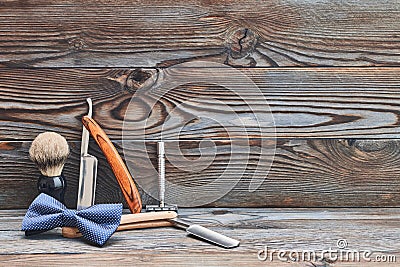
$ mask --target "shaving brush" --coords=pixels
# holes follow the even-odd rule
[[[66,187],[66,180],[62,173],[63,168],[69,154],[69,147],[65,138],[59,134],[52,132],[44,132],[37,136],[32,143],[29,152],[30,158],[37,166],[41,174],[38,180],[37,186],[40,193],[45,193],[55,198],[63,203]]]

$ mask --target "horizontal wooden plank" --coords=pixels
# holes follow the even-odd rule
[[[348,245],[347,249],[362,252],[372,250],[371,261],[331,261],[325,260],[313,261],[314,266],[383,266],[388,267],[395,266],[400,259],[400,234],[398,227],[400,220],[400,209],[255,209],[240,209],[236,208],[222,209],[198,209],[180,209],[180,216],[195,223],[203,225],[224,234],[241,240],[241,244],[238,248],[227,250],[187,236],[184,231],[170,227],[136,230],[115,233],[104,247],[100,248],[89,245],[79,239],[74,240],[62,238],[60,229],[27,238],[19,230],[24,211],[0,211],[1,243],[0,263],[13,266],[28,265],[49,265],[76,266],[83,262],[87,265],[98,265],[121,266],[144,262],[146,265],[159,266],[199,266],[199,262],[204,266],[287,266],[308,267],[313,266],[309,261],[283,262],[275,255],[273,260],[260,261],[257,256],[258,251],[267,246],[269,250],[298,251],[316,251],[317,256],[324,250],[337,249],[337,240],[342,239],[346,240]],[[390,261],[376,263],[377,256],[391,256]]]
[[[71,140],[80,140],[82,126],[80,120],[87,111],[86,97],[92,97],[94,104],[94,117],[112,139],[121,139],[124,117],[129,110],[124,138],[135,140],[155,140],[200,139],[209,138],[216,139],[247,138],[267,138],[271,137],[290,138],[296,137],[305,138],[398,138],[400,101],[400,68],[334,68],[240,69],[239,77],[226,75],[234,70],[199,68],[165,69],[161,70],[149,69],[9,69],[0,69],[0,140],[32,140],[38,134],[44,131],[57,131]],[[212,73],[212,81],[234,84],[234,88],[228,88],[204,82]],[[167,88],[171,80],[178,82],[193,82],[173,88],[164,94],[163,88]],[[250,88],[253,81],[259,89]],[[276,132],[270,127],[275,124]],[[242,79],[247,76],[250,80]]]
[[[276,144],[276,152],[270,171],[271,159],[260,147],[273,147],[273,140],[252,139],[249,144],[245,141],[235,142],[224,141],[206,142],[192,141],[166,142],[166,175],[168,183],[166,197],[167,203],[176,203],[182,206],[194,206],[199,203],[212,207],[398,207],[400,202],[400,144],[398,140],[318,139],[309,140],[289,139],[279,139]],[[0,192],[0,209],[26,208],[37,194],[35,186],[39,172],[28,158],[29,141],[22,142],[0,142],[0,160],[2,164],[0,171],[0,188],[5,189]],[[115,141],[116,145],[121,153],[124,146],[124,155],[132,174],[141,189],[144,204],[155,203],[153,198],[148,195],[157,196],[156,146],[154,142],[143,143],[136,141],[123,142]],[[122,202],[123,198],[113,174],[96,144],[91,143],[91,153],[99,159],[99,173],[96,196],[97,203],[112,202]],[[70,142],[71,155],[65,167],[65,173],[68,183],[66,198],[68,206],[73,207],[76,203],[79,163],[79,142]],[[254,184],[259,186],[254,192],[250,190]]]
[[[91,67],[95,66],[126,67],[144,67],[167,66],[181,62],[200,58],[236,66],[392,66],[400,64],[400,10],[397,0],[381,1],[306,1],[283,0],[277,1],[202,1],[190,0],[146,2],[142,1],[68,1],[43,0],[39,1],[3,1],[0,5],[0,66],[35,67]]]

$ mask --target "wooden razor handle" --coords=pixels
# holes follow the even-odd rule
[[[157,221],[152,221],[144,222],[129,224],[120,225],[117,229],[117,231],[131,230],[136,229],[154,228],[161,227],[169,227],[174,225],[174,224],[167,220],[155,220]],[[68,238],[78,238],[82,236],[82,235],[77,228],[73,227],[63,227],[62,229],[62,233],[63,237]]]
[[[82,119],[83,124],[90,133],[97,143],[103,152],[118,182],[123,194],[129,208],[132,213],[141,213],[142,207],[141,198],[133,179],[118,152],[106,134],[98,124],[91,118],[85,115]]]
[[[177,217],[177,213],[173,211],[162,211],[158,212],[148,212],[136,214],[130,214],[122,215],[121,218],[120,225],[122,225],[136,223],[148,221],[165,220],[169,219],[173,219]]]
[[[166,211],[164,212],[156,212],[142,213],[134,214],[122,215],[120,225],[117,229],[117,231],[148,228],[163,227],[174,226],[168,219],[172,219],[177,217],[177,213],[172,211]],[[63,237],[70,238],[74,238],[81,237],[82,235],[77,228],[73,227],[62,227],[62,233]]]

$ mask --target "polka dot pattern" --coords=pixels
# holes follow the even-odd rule
[[[104,245],[106,242],[116,230],[120,223],[122,212],[122,204],[101,204],[95,205],[83,210],[78,211],[67,209],[66,206],[51,196],[42,193],[32,202],[22,222],[22,231],[49,230],[64,226],[77,227],[85,239],[100,246]]]

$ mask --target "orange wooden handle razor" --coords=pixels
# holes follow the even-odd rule
[[[85,115],[82,119],[83,124],[90,133],[101,149],[111,167],[114,174],[118,182],[123,194],[129,208],[132,213],[137,213],[141,212],[142,208],[141,198],[133,179],[118,152],[106,134],[98,124],[91,118]]]

